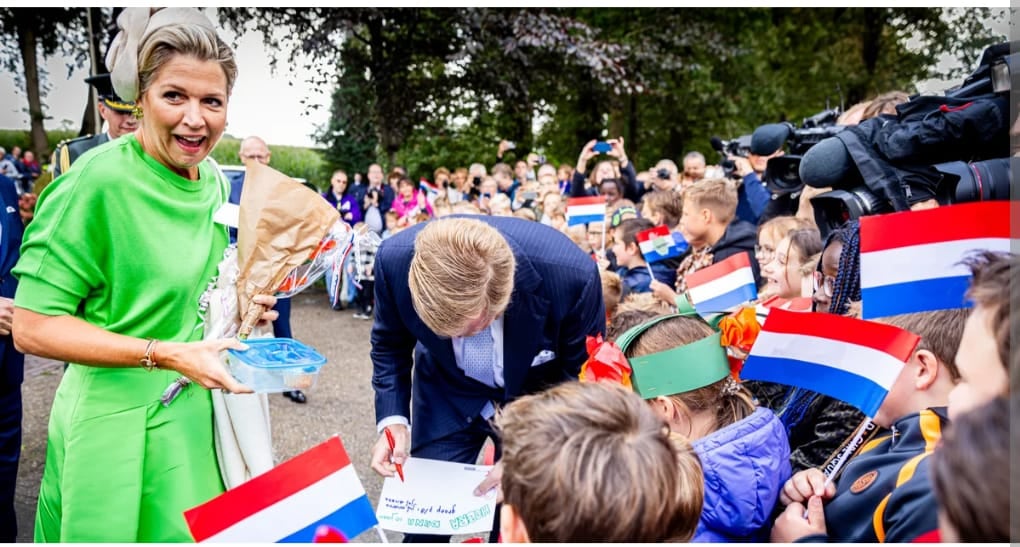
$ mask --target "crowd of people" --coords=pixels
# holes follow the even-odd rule
[[[357,308],[353,317],[370,321],[377,439],[370,467],[388,477],[411,456],[474,464],[487,438],[496,442],[496,465],[474,493],[482,496],[495,489],[501,504],[491,541],[854,541],[1006,541],[1020,537],[1009,508],[1009,402],[1016,403],[1017,362],[1009,347],[1020,257],[980,251],[969,259],[971,308],[922,312],[877,319],[921,337],[872,422],[878,427],[837,476],[822,471],[866,422],[858,408],[806,388],[741,380],[732,366],[741,349],[724,347],[717,328],[689,310],[689,276],[733,256],[746,255],[758,288],[757,306],[857,317],[861,315],[860,224],[852,220],[822,236],[811,209],[812,190],[775,197],[762,181],[768,159],[783,153],[732,158],[733,176],[695,151],[638,171],[620,138],[585,142],[574,165],[553,165],[502,140],[490,166],[442,167],[422,176],[372,163],[363,175],[337,169],[323,195],[360,236],[338,279],[326,279],[333,309]],[[237,339],[201,340],[199,300],[232,238],[213,214],[239,194],[207,158],[224,132],[229,98],[237,73],[233,52],[202,13],[189,8],[127,9],[118,18],[119,33],[105,59],[118,116],[130,112],[136,127],[74,155],[42,196],[22,237],[14,187],[0,176],[7,208],[0,244],[0,331],[5,371],[0,398],[0,540],[14,541],[13,495],[20,441],[22,352],[69,362],[53,404],[35,531],[36,541],[134,542],[191,540],[182,512],[223,492],[214,446],[211,389],[250,394],[220,363],[219,351],[245,348]],[[585,368],[600,343],[612,341],[632,370],[627,381],[594,382]],[[682,254],[649,264],[636,236],[663,225]],[[605,216],[582,224],[570,221],[570,198],[603,197]],[[849,109],[839,123],[849,125],[886,111],[893,102],[884,96]],[[242,144],[242,161],[270,162],[270,150],[263,140],[251,137]],[[182,374],[192,380],[188,395],[161,405],[162,391]],[[289,332],[288,306],[262,316]],[[409,534],[406,542],[448,540],[440,536]],[[265,295],[255,302],[273,308],[277,300]]]

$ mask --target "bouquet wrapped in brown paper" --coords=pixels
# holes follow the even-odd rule
[[[242,339],[248,336],[264,310],[263,306],[252,303],[252,298],[259,294],[275,294],[290,274],[321,249],[320,244],[339,220],[339,212],[318,194],[291,178],[267,166],[254,162],[249,162],[241,195],[237,246],[238,252],[239,276],[237,282],[238,304],[242,320],[238,335]]]

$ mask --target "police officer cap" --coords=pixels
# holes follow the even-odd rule
[[[86,78],[85,82],[91,84],[97,91],[98,97],[107,107],[120,112],[131,112],[134,107],[134,103],[123,101],[114,91],[109,73],[103,73]]]

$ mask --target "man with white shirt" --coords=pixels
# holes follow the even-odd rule
[[[516,398],[577,377],[586,356],[586,337],[605,334],[605,315],[598,266],[566,236],[538,223],[510,217],[452,216],[413,226],[384,241],[377,252],[375,267],[375,318],[371,338],[377,426],[380,436],[373,450],[371,467],[382,476],[394,476],[395,463],[402,463],[407,456],[474,464],[487,437],[498,441],[489,422],[496,408]],[[482,494],[499,482],[499,464],[476,492]],[[442,536],[409,535],[404,541],[443,541]],[[382,429],[388,428],[396,443],[392,451]]]

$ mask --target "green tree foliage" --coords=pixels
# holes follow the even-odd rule
[[[0,34],[4,39],[0,40],[0,65],[10,74],[15,75],[15,82],[25,93],[31,126],[31,149],[40,156],[48,152],[46,132],[44,126],[45,115],[42,97],[45,91],[42,78],[45,74],[40,67],[42,60],[60,51],[71,61],[72,66],[84,63],[88,52],[83,9],[30,7],[32,8],[0,8]]]
[[[292,62],[297,51],[339,64],[330,124],[318,136],[327,149],[327,163],[360,171],[372,157],[406,165],[414,175],[428,175],[436,166],[457,167],[476,161],[492,165],[500,138],[516,141],[518,156],[534,149],[556,162],[573,163],[582,144],[593,138],[625,137],[629,156],[641,170],[663,157],[675,159],[694,149],[716,158],[707,141],[712,134],[727,138],[749,133],[760,124],[782,120],[798,121],[828,107],[846,106],[885,91],[900,89],[913,93],[917,81],[937,76],[962,77],[962,73],[937,74],[936,62],[946,54],[973,66],[983,46],[1004,39],[987,30],[992,17],[1004,17],[1004,9],[868,8],[724,8],[631,9],[581,8],[517,9],[246,9],[220,10],[225,21],[237,30],[252,25],[266,33],[268,47],[287,47],[266,31],[287,28]]]

